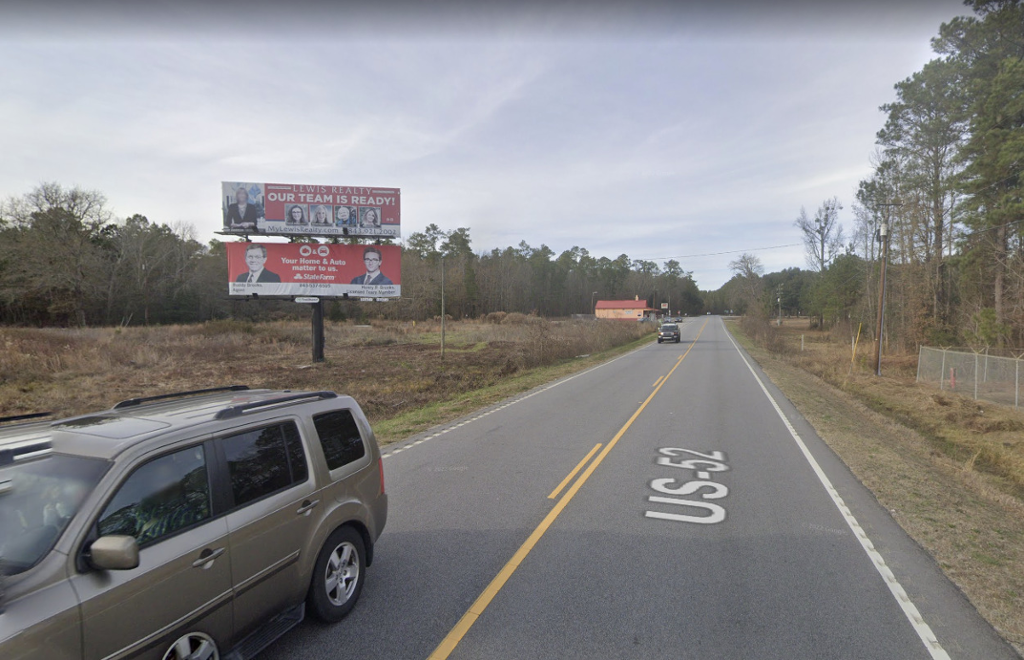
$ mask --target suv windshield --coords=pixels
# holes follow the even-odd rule
[[[78,509],[85,497],[96,485],[109,466],[108,462],[96,459],[58,455],[53,455],[28,463],[0,468],[0,572],[10,575],[22,572],[38,563],[52,547]]]
[[[673,324],[665,324],[661,326],[661,331],[664,332],[669,332],[677,330],[677,326]]]

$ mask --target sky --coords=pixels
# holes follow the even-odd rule
[[[744,251],[757,255],[768,272],[807,265],[794,219],[836,195],[844,206],[839,218],[850,235],[857,183],[870,175],[876,134],[886,119],[878,107],[895,99],[893,87],[934,57],[929,45],[942,23],[970,11],[957,1],[906,2],[728,2],[417,2],[168,2],[7,0],[0,8],[0,198],[23,195],[43,181],[101,191],[118,218],[139,213],[160,224],[190,223],[201,241],[213,240],[222,223],[220,185],[223,180],[401,188],[403,237],[434,223],[445,231],[467,226],[477,253],[526,243],[559,253],[578,245],[597,257],[679,261],[703,290],[717,289],[732,276],[728,264]]]

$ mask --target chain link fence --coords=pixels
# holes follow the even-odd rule
[[[975,398],[1020,408],[1021,380],[1024,375],[1024,361],[1018,358],[994,356],[984,352],[971,352],[925,347],[921,346],[919,353],[917,382],[935,385],[941,390],[952,391]]]

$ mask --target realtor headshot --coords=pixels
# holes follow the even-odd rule
[[[382,263],[382,254],[379,248],[373,246],[369,246],[364,249],[363,256],[363,260],[366,271],[364,274],[352,279],[351,284],[370,285],[393,285],[392,281],[381,273],[380,270]]]
[[[376,228],[380,227],[380,209],[373,207],[360,207],[360,222],[359,226],[365,228]]]
[[[357,211],[356,207],[344,205],[335,207],[336,226],[345,227],[356,226],[357,222]]]
[[[256,204],[256,200],[251,200],[247,187],[244,183],[238,187],[234,194],[234,202],[227,206],[224,225],[228,229],[252,229],[256,227],[259,215],[259,211]]]
[[[333,225],[331,214],[332,216],[331,207],[324,205],[319,205],[312,210],[312,214],[311,225],[316,226],[329,226]]]
[[[306,213],[306,205],[294,204],[286,206],[286,224],[291,225],[308,225],[309,223]]]
[[[281,279],[278,274],[268,270],[264,266],[267,260],[267,251],[264,245],[256,244],[252,244],[245,250],[245,259],[248,271],[237,276],[235,282],[247,283],[251,284],[256,283],[280,283]]]

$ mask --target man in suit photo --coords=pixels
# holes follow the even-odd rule
[[[228,206],[226,222],[227,227],[231,229],[255,229],[257,222],[257,210],[255,205],[249,203],[248,194],[247,190],[243,187],[239,187],[235,192],[236,202]]]
[[[366,268],[366,273],[351,280],[351,284],[382,285],[393,285],[392,281],[380,272],[380,268],[382,264],[382,254],[379,248],[373,246],[369,246],[364,249],[363,261]]]
[[[246,249],[245,256],[248,272],[240,274],[235,281],[245,283],[280,283],[281,279],[279,275],[264,268],[264,265],[267,259],[267,251],[264,245],[256,244],[252,244]]]

